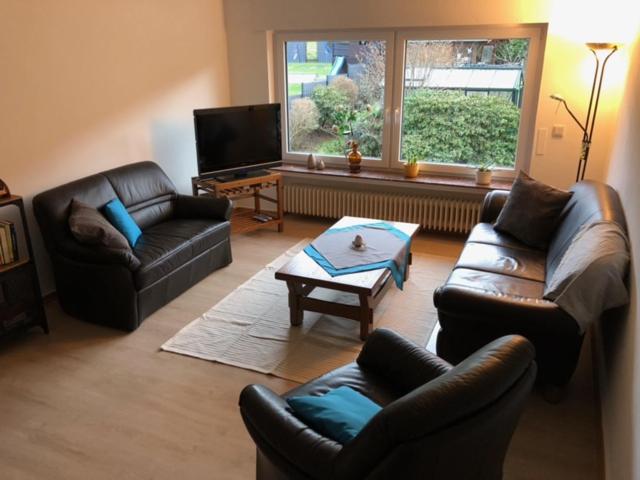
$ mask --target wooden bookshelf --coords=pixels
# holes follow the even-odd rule
[[[28,259],[20,259],[18,260],[7,264],[1,265],[0,266],[0,274],[7,272],[8,272],[14,269],[19,268],[29,263],[31,261]]]
[[[35,326],[41,327],[45,333],[49,332],[36,266],[34,260],[32,245],[27,222],[23,199],[19,196],[13,195],[6,197],[0,198],[0,211],[13,206],[19,210],[22,230],[26,246],[26,252],[18,251],[19,259],[8,264],[0,265],[0,335],[3,336],[17,330],[25,330]]]

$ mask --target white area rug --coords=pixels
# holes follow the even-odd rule
[[[248,369],[298,382],[305,382],[355,359],[362,346],[359,336],[359,324],[352,320],[305,311],[303,326],[292,327],[289,322],[288,291],[285,282],[274,279],[274,273],[291,258],[309,243],[307,238],[273,261],[204,314],[185,327],[162,346],[163,350]],[[425,345],[437,320],[437,315],[432,300],[433,290],[444,282],[455,262],[452,258],[414,253],[410,276],[402,292],[392,285],[374,312],[374,328],[384,327],[392,329],[421,345]],[[356,303],[358,298],[354,295],[321,289],[315,289],[312,297]]]

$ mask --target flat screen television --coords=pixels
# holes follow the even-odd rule
[[[194,117],[198,170],[200,177],[209,177],[233,175],[240,176],[252,171],[282,165],[282,155],[280,115],[280,104],[257,105],[194,110]]]

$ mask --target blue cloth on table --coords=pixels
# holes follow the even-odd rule
[[[389,269],[394,280],[398,288],[402,290],[410,251],[409,245],[411,237],[405,233],[391,225],[385,222],[377,222],[375,223],[356,225],[340,228],[330,228],[324,234],[329,234],[345,232],[353,232],[354,236],[366,228],[373,228],[385,230],[404,241],[406,245],[403,260],[399,266],[392,258],[379,262],[337,269],[315,248],[311,244],[304,248],[304,252],[320,265],[326,272],[332,276],[337,276],[385,268]]]

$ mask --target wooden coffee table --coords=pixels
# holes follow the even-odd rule
[[[373,310],[381,300],[390,285],[394,283],[390,271],[386,268],[332,277],[319,265],[303,251],[298,254],[275,273],[275,278],[287,282],[289,294],[290,321],[293,326],[302,325],[304,310],[343,317],[360,322],[360,339],[365,340],[372,327],[373,319]],[[359,296],[359,305],[352,305],[318,299],[308,296],[317,287],[352,293]],[[339,228],[362,224],[379,222],[381,220],[353,217],[344,217],[331,228]],[[406,234],[412,239],[419,230],[419,225],[399,222],[387,222]],[[412,257],[409,252],[409,260],[405,274],[405,281],[408,277]]]

